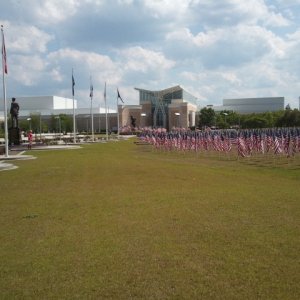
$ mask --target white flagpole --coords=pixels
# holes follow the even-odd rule
[[[72,89],[73,105],[73,142],[75,145],[76,141],[76,127],[75,112],[75,108],[74,89],[75,83],[73,73],[73,68],[72,71]]]
[[[117,133],[117,137],[119,140],[120,130],[119,114],[118,103],[119,96],[117,92],[117,127],[118,125]]]
[[[4,106],[4,114],[5,132],[5,157],[7,157],[9,156],[8,151],[8,144],[9,142],[8,137],[8,133],[7,114],[7,110],[6,93],[5,74],[6,61],[6,57],[4,57],[4,55],[6,56],[6,53],[4,53],[5,49],[4,38],[3,25],[1,25],[2,43],[2,65],[3,83],[3,88]]]
[[[94,127],[93,112],[93,106],[92,104],[93,100],[92,102],[93,98],[93,90],[92,79],[90,76],[90,90],[91,106],[91,122],[92,138],[92,142],[94,142]]]
[[[98,123],[99,130],[99,134],[101,134],[101,106],[99,103],[99,118],[98,122],[99,124]]]
[[[108,114],[107,113],[108,127],[107,125],[108,131],[108,135],[110,132],[110,108],[108,104],[107,108]]]
[[[105,84],[105,90],[104,94],[105,106],[106,122],[106,140],[108,140],[108,117],[107,113],[108,115],[107,108],[106,93],[106,81]]]

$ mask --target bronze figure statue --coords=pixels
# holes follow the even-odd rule
[[[12,128],[18,128],[18,120],[19,110],[19,106],[17,102],[15,102],[16,98],[12,98],[11,106],[10,111],[12,123]]]

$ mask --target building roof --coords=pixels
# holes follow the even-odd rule
[[[176,86],[175,86],[165,89],[156,91],[143,89],[138,88],[134,88],[139,91],[143,91],[147,92],[160,94],[161,96],[168,93],[174,92],[180,90],[184,89],[178,85]]]

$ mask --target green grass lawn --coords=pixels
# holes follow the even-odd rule
[[[0,262],[0,299],[224,299],[300,299],[300,158],[275,160],[268,164],[261,159],[234,160],[211,155],[200,155],[152,151],[150,146],[134,145],[133,140],[101,144],[85,145],[79,150],[27,152],[36,156],[37,160],[15,161],[18,169],[0,173]]]

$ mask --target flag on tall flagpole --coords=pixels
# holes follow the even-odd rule
[[[120,134],[120,124],[119,111],[119,107],[118,100],[119,98],[122,102],[123,104],[124,102],[119,92],[118,87],[117,90],[117,125],[118,129],[117,134],[118,132],[118,138]]]
[[[90,75],[90,98],[93,98],[93,87],[92,78]]]
[[[4,36],[3,30],[3,26],[1,24],[2,38],[2,61],[3,69],[5,74],[8,74],[7,62],[6,55],[5,41]]]
[[[121,100],[122,102],[123,104],[124,102],[121,96],[120,95],[118,88],[117,89],[117,98]]]
[[[108,117],[107,108],[106,93],[106,83],[105,81],[104,94],[105,107],[106,123],[106,140],[108,140]]]
[[[73,67],[72,70],[72,88],[73,104],[73,141],[75,145],[76,141],[76,127],[75,110],[75,101],[74,97],[75,93],[74,89],[75,83],[73,71]]]
[[[72,94],[73,98],[75,94],[74,88],[75,86],[75,82],[73,74],[73,68],[72,71]]]
[[[4,115],[5,143],[5,156],[8,157],[8,146],[9,142],[8,133],[8,127],[7,120],[8,122],[7,113],[6,92],[5,75],[8,73],[6,52],[4,36],[3,27],[3,25],[1,25],[2,45],[2,62],[3,82],[3,89],[4,109]]]
[[[93,100],[92,102],[93,96],[93,91],[92,76],[90,76],[90,91],[91,107],[91,122],[92,138],[93,143],[94,141],[94,124],[93,109],[93,102],[92,104]]]

